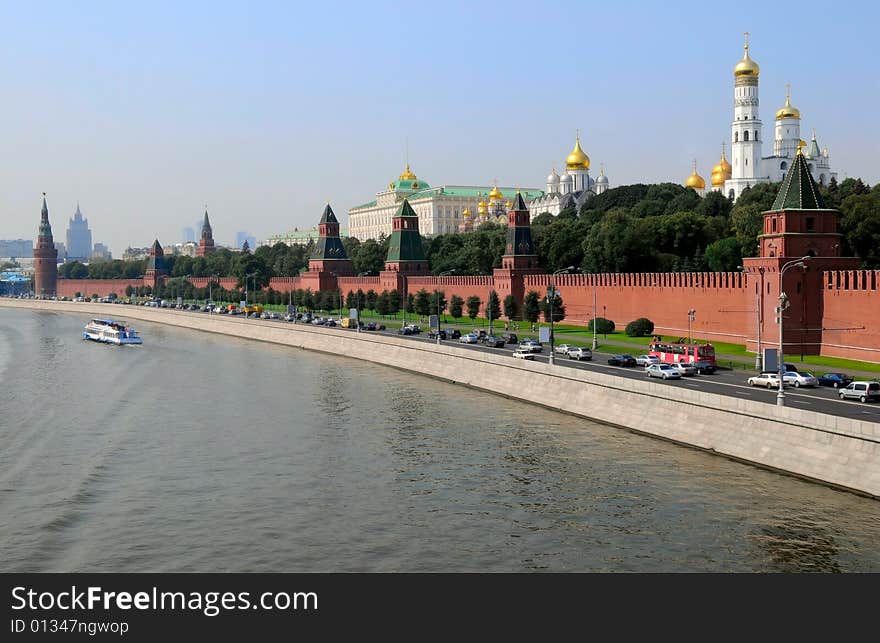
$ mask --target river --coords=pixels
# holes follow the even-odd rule
[[[286,571],[290,572],[549,571],[762,571],[880,571],[880,506],[878,502],[630,432],[428,378],[346,358],[141,322],[134,324],[144,337],[144,346],[118,348],[82,341],[83,315],[0,309],[0,571]]]

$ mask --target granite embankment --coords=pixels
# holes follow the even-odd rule
[[[559,369],[543,363],[523,362],[505,356],[480,353],[449,345],[438,345],[394,337],[323,328],[156,309],[103,304],[2,299],[1,306],[73,313],[86,317],[98,315],[119,316],[284,345],[365,360],[442,379],[633,430],[880,498],[880,424],[789,408],[781,408],[737,398],[667,386],[578,369]]]

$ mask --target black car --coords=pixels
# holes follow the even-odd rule
[[[412,330],[409,326],[405,326],[398,329],[398,334],[403,335],[411,335],[413,334]]]
[[[692,363],[698,374],[711,374],[715,372],[716,368],[712,363],[705,361],[698,360]]]
[[[637,365],[635,358],[633,356],[625,354],[621,354],[619,355],[614,355],[608,358],[607,363],[610,365],[628,367],[633,367]]]
[[[504,339],[507,344],[519,344],[518,336],[514,333],[508,333],[504,335]]]
[[[432,328],[428,333],[428,338],[433,339],[437,338],[439,331],[439,336],[441,340],[447,340],[447,332],[444,328],[438,331]]]
[[[479,329],[481,330],[474,329],[473,334],[477,336],[477,341],[480,342],[486,341],[485,340],[488,335],[488,333],[484,330]]]
[[[844,388],[853,381],[853,378],[842,373],[826,373],[818,378],[818,382],[820,386],[831,386],[834,388]]]
[[[450,338],[453,339],[460,339],[461,335],[461,331],[458,329],[453,329],[450,334]]]
[[[374,322],[370,322],[364,326],[364,330],[371,331],[381,331],[386,329],[385,325]]]
[[[502,348],[505,346],[505,342],[504,338],[496,336],[490,335],[483,339],[487,347],[498,348]]]

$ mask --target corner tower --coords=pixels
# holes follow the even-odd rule
[[[208,212],[206,206],[202,228],[201,236],[198,247],[196,250],[196,256],[204,256],[214,251],[215,249],[215,245],[212,233],[212,229],[209,220]]]
[[[164,257],[164,252],[157,238],[151,247],[143,284],[150,287],[155,290],[156,287],[164,282],[164,278],[167,273],[167,269]]]
[[[734,67],[734,119],[731,125],[732,178],[725,182],[726,195],[736,200],[746,187],[750,187],[762,181],[761,170],[762,146],[762,124],[759,117],[759,103],[758,84],[760,69],[757,63],[749,57],[749,49],[748,32],[745,33],[744,56]]]
[[[42,209],[37,242],[33,249],[34,265],[34,295],[41,298],[55,296],[57,291],[57,249],[55,248],[51,226],[48,217],[48,210],[45,193],[43,193]]]
[[[385,270],[396,272],[401,274],[416,275],[428,274],[428,263],[424,253],[419,227],[419,219],[406,198],[405,198],[392,219],[392,234],[389,241],[389,248],[385,263]]]
[[[318,225],[319,237],[314,251],[309,261],[309,272],[332,272],[339,276],[349,276],[354,274],[351,260],[347,257],[347,253],[339,235],[339,223],[329,203],[325,207]]]
[[[523,277],[528,274],[540,273],[541,269],[531,233],[529,212],[520,192],[518,191],[508,215],[508,222],[505,252],[502,258],[502,266],[493,271],[493,275],[495,288],[502,300],[509,295],[513,295],[517,302],[521,305],[525,294]]]

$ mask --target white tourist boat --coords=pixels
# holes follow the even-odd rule
[[[124,322],[110,319],[92,319],[85,327],[83,333],[83,339],[85,339],[117,345],[136,344],[143,344],[142,339],[136,331],[126,326]]]

